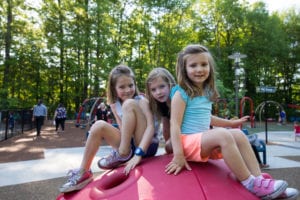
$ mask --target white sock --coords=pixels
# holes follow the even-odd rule
[[[260,175],[255,178],[258,178],[263,179],[265,178],[261,175]]]
[[[253,175],[250,175],[246,180],[242,181],[241,180],[242,185],[248,189],[248,190],[252,188],[252,184],[255,178]]]

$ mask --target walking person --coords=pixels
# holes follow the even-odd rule
[[[61,129],[63,133],[65,129],[65,127],[66,113],[67,115],[66,109],[62,103],[60,103],[55,111],[54,117],[56,129],[57,134],[58,132],[59,127],[60,125]]]
[[[33,111],[33,120],[35,120],[36,126],[37,136],[40,136],[41,130],[44,123],[44,120],[47,120],[47,107],[44,105],[42,100],[40,99],[36,105],[34,106]]]
[[[236,120],[228,120],[217,117],[211,115],[212,103],[218,98],[218,92],[215,86],[215,65],[212,56],[206,47],[199,45],[189,45],[179,53],[176,66],[176,72],[178,84],[172,88],[171,93],[171,140],[173,152],[173,159],[166,166],[165,173],[177,175],[184,168],[191,170],[188,161],[201,162],[206,162],[210,159],[218,159],[223,158],[228,167],[244,187],[249,191],[261,199],[282,199],[297,198],[299,191],[293,188],[287,188],[288,185],[286,181],[263,177],[250,144],[244,133],[238,128],[227,129],[221,127],[237,127],[247,120],[246,116]],[[210,130],[210,125],[218,127]]]

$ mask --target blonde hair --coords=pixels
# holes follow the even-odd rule
[[[149,101],[150,108],[153,114],[157,115],[159,117],[161,116],[161,112],[159,111],[157,106],[157,102],[151,94],[150,85],[153,81],[160,77],[161,78],[168,84],[170,89],[176,84],[175,80],[172,74],[166,69],[161,67],[156,67],[158,68],[154,68],[149,74],[146,80],[146,95]]]
[[[207,48],[201,45],[195,44],[191,44],[193,45],[189,45],[182,50],[178,55],[176,67],[176,72],[178,83],[186,92],[191,98],[201,95],[204,92],[204,93],[211,101],[215,101],[219,96],[219,94],[216,88],[215,83],[215,64],[211,54]],[[202,89],[197,87],[193,84],[189,78],[188,78],[186,70],[186,62],[190,55],[198,54],[202,54],[203,53],[208,56],[209,68],[210,66],[210,72],[208,77],[205,81]]]
[[[139,91],[137,86],[135,76],[133,72],[128,66],[124,65],[121,64],[113,68],[110,73],[109,76],[107,87],[107,100],[108,104],[112,104],[116,102],[118,99],[117,93],[115,87],[116,87],[117,79],[121,76],[127,76],[133,79],[135,87],[135,92],[134,96],[138,96],[139,95]]]

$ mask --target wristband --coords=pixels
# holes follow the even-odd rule
[[[145,154],[145,153],[142,148],[139,147],[135,149],[135,155],[140,156],[144,156]]]

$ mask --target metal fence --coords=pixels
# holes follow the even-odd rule
[[[20,134],[23,134],[24,131],[27,131],[33,129],[35,125],[34,124],[32,120],[33,110],[31,109],[25,109],[23,110],[4,110],[0,111],[0,117],[1,121],[0,126],[0,141],[7,140],[7,139]]]

